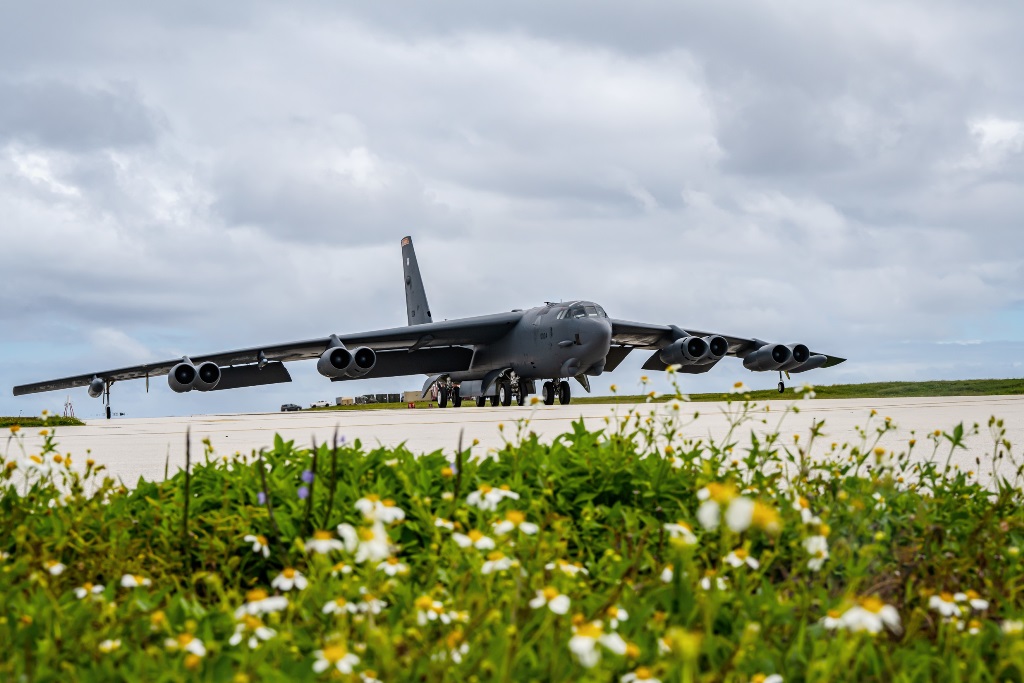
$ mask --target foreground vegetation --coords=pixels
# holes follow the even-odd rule
[[[0,416],[0,428],[7,429],[11,427],[22,428],[57,427],[58,426],[83,426],[84,422],[74,417],[65,417],[47,414],[42,416],[12,417]],[[16,428],[14,433],[18,433]]]
[[[825,462],[807,459],[814,442],[832,439],[824,422],[799,438],[710,443],[689,436],[702,433],[684,401],[617,414],[602,432],[587,432],[581,423],[549,445],[538,441],[526,420],[503,426],[506,447],[482,453],[473,445],[417,456],[404,449],[367,449],[357,440],[300,448],[279,438],[262,453],[217,455],[208,443],[187,469],[162,482],[138,481],[130,489],[104,475],[103,465],[60,453],[54,433],[46,429],[43,451],[30,454],[16,432],[0,462],[0,644],[0,680],[161,681],[309,681],[324,678],[357,681],[848,681],[1023,680],[1024,670],[1024,572],[1018,551],[1024,538],[1020,472],[1000,421],[990,422],[994,459],[1014,462],[1015,475],[982,487],[974,474],[948,467],[948,456],[978,429],[959,427],[910,440],[895,453],[876,444],[895,425],[878,415],[865,415],[865,429],[836,439]],[[742,395],[728,407],[734,426],[766,415]],[[923,449],[931,461],[914,465]]]

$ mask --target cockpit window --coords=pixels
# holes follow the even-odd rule
[[[571,318],[593,317],[598,318],[608,318],[603,308],[594,304],[577,304],[570,307],[563,317],[560,313],[560,317]]]

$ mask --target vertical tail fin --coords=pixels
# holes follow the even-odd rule
[[[427,300],[411,237],[406,236],[401,241],[408,320],[409,325],[423,324],[432,322],[431,312]]]

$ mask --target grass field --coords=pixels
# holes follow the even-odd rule
[[[84,426],[83,422],[76,418],[51,415],[43,416],[10,417],[0,416],[0,428],[8,428],[15,426],[22,428],[28,428],[64,426]]]
[[[965,436],[962,424],[886,450],[877,444],[894,426],[872,412],[856,434],[838,435],[826,461],[808,460],[821,425],[795,439],[774,435],[741,443],[686,440],[693,423],[680,402],[651,417],[648,408],[621,410],[602,432],[590,432],[580,423],[550,443],[540,443],[525,420],[506,426],[504,449],[420,454],[335,440],[307,450],[278,438],[260,453],[221,456],[207,441],[191,450],[190,465],[164,481],[121,485],[90,459],[73,468],[50,429],[41,450],[28,452],[23,436],[15,431],[0,456],[0,681],[390,681],[445,682],[579,681],[587,683],[777,683],[781,681],[1021,681],[1024,676],[1024,510],[1019,449],[1006,442],[1001,421],[989,422],[994,457],[1014,463],[1015,475],[983,487],[975,474],[947,466]],[[761,414],[740,397],[727,407],[735,428]],[[911,454],[923,449],[931,456],[927,464],[911,464]]]
[[[813,387],[818,399],[825,399],[924,397],[1015,395],[1024,395],[1024,379],[988,379],[984,380],[966,380],[911,382],[895,382],[821,386]],[[643,395],[590,396],[583,394],[581,388],[574,385],[572,402],[584,404],[622,403],[629,404],[644,402],[647,397]],[[751,399],[759,402],[783,400],[792,400],[799,397],[795,390],[803,384],[790,381],[784,394],[779,394],[776,389],[745,392]],[[407,403],[392,404],[355,405],[310,409],[316,411],[351,410],[407,409]],[[690,394],[690,400],[705,402],[725,400],[726,392],[718,393]],[[461,407],[468,408],[475,407],[474,401],[466,400]],[[419,401],[416,407],[425,407],[428,401]],[[670,400],[668,395],[654,400],[663,401]]]

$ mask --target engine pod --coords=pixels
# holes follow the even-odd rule
[[[743,366],[752,371],[779,371],[792,360],[792,352],[789,347],[781,344],[766,344],[743,359]]]
[[[348,369],[347,376],[354,378],[362,377],[369,373],[375,367],[376,361],[376,353],[371,349],[367,347],[359,347],[352,352],[353,360],[350,368]]]
[[[220,367],[215,363],[208,361],[199,365],[196,369],[196,377],[193,383],[193,388],[202,391],[210,391],[216,388],[220,380],[222,375]]]
[[[667,365],[686,365],[697,364],[707,361],[710,350],[708,342],[700,337],[692,336],[678,339],[668,346],[662,349],[659,353],[660,360]]]
[[[92,380],[88,386],[88,392],[90,397],[95,398],[100,398],[103,394],[105,390],[105,381],[101,378],[97,377]]]
[[[192,390],[197,377],[197,372],[195,367],[189,362],[181,362],[173,367],[168,375],[168,383],[171,389],[177,393],[184,393]]]
[[[317,369],[320,374],[326,377],[333,379],[345,377],[354,364],[353,354],[347,349],[341,346],[326,349],[318,360],[317,365]]]

